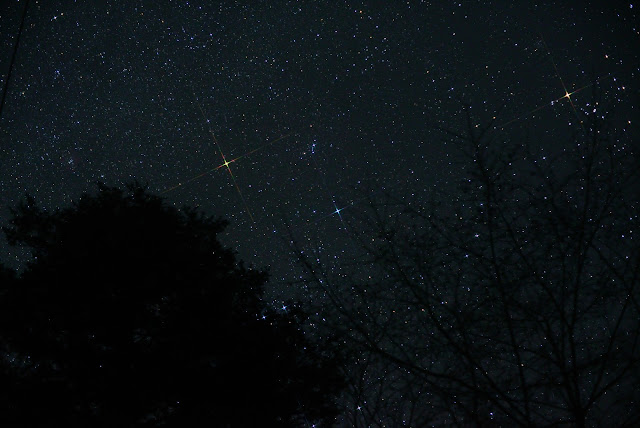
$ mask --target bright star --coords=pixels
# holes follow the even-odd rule
[[[266,143],[262,144],[246,153],[231,160],[227,160],[217,139],[210,126],[208,130],[222,158],[223,163],[214,168],[210,169],[199,174],[174,186],[168,188],[161,192],[161,194],[165,194],[196,180],[211,172],[222,168],[226,168],[230,175],[237,192],[238,193],[247,212],[252,221],[255,221],[237,182],[235,176],[230,168],[230,164],[244,157],[252,154],[259,150],[274,144],[277,142],[287,138],[296,132],[292,131],[273,140]],[[205,113],[194,92],[193,95],[197,106],[201,113],[206,123],[209,124],[210,120],[206,118]]]
[[[343,220],[341,215],[341,211],[345,208],[340,208],[340,210],[334,202],[334,206],[335,210],[333,213],[334,214],[338,214],[339,217],[341,221]]]

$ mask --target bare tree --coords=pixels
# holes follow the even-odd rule
[[[446,131],[461,146],[464,160],[460,167],[465,177],[454,201],[436,196],[412,202],[389,195],[382,204],[372,200],[367,212],[350,228],[363,253],[354,265],[335,276],[318,261],[306,256],[292,235],[293,246],[307,275],[305,280],[323,293],[322,309],[326,328],[341,333],[344,348],[364,370],[352,370],[352,400],[364,402],[377,394],[363,387],[361,382],[377,381],[397,414],[376,415],[377,404],[371,404],[352,420],[368,425],[377,420],[387,425],[528,426],[637,426],[640,422],[637,386],[640,382],[640,288],[639,195],[637,160],[630,137],[610,126],[614,118],[594,110],[583,119],[571,144],[548,154],[533,153],[527,145],[503,140],[492,124],[483,127],[475,125],[469,113],[465,132]]]

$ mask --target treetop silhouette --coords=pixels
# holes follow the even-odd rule
[[[257,423],[284,426],[299,424],[303,420],[329,420],[337,413],[330,396],[340,388],[334,364],[314,349],[299,327],[300,312],[276,313],[262,299],[267,273],[247,268],[217,239],[227,223],[190,208],[177,210],[135,183],[123,190],[99,185],[97,195],[83,195],[72,207],[51,212],[40,209],[31,197],[12,211],[11,225],[3,228],[11,245],[23,244],[32,248],[33,258],[18,280],[4,282],[0,303],[0,336],[6,357],[2,369],[8,385],[3,412],[13,424],[50,425],[52,421],[69,426],[245,426]]]

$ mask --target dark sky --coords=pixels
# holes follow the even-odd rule
[[[8,209],[27,191],[46,207],[65,206],[99,180],[115,186],[137,179],[164,196],[172,203],[194,205],[232,220],[225,239],[247,261],[259,266],[272,265],[275,280],[291,274],[281,217],[285,215],[307,246],[329,259],[348,253],[344,220],[354,215],[364,202],[362,191],[375,197],[389,191],[401,196],[426,189],[439,190],[444,197],[456,198],[447,189],[457,173],[453,160],[455,149],[438,127],[460,129],[462,102],[469,104],[479,123],[485,123],[504,105],[497,119],[496,137],[518,139],[526,132],[542,157],[547,149],[570,143],[569,136],[578,130],[576,112],[590,111],[590,85],[597,81],[607,99],[615,102],[620,123],[637,133],[640,50],[637,5],[627,2],[551,2],[547,5],[531,1],[246,1],[30,1],[0,125],[0,223],[6,223]],[[0,71],[5,82],[25,0],[2,3],[0,11]],[[0,260],[15,266],[23,255],[1,242]],[[233,176],[223,167],[223,153]]]

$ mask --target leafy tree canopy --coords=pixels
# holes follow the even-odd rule
[[[18,280],[5,270],[0,295],[0,336],[5,358],[2,365],[5,388],[3,413],[6,425],[52,426],[250,426],[256,424],[287,426],[307,421],[330,421],[337,413],[331,397],[340,387],[335,366],[308,342],[299,325],[301,313],[277,313],[265,306],[262,295],[267,273],[245,268],[217,238],[227,222],[207,216],[194,209],[174,209],[136,183],[123,190],[99,185],[97,195],[83,195],[72,207],[51,212],[40,209],[30,196],[13,211],[9,227],[3,228],[10,243],[31,246],[33,258]]]

